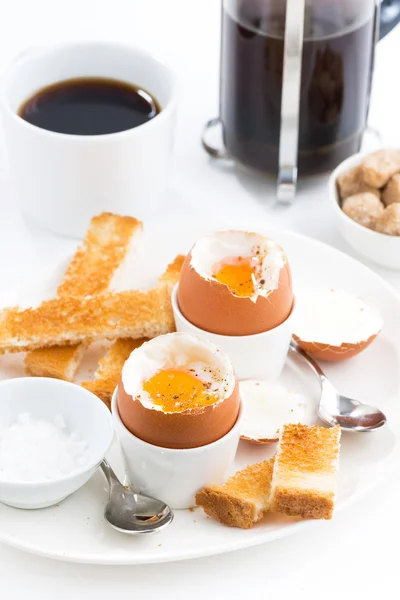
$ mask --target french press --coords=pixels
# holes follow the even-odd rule
[[[367,120],[376,42],[393,28],[400,20],[400,0],[276,0],[222,0],[222,19],[219,117],[208,122],[203,137],[204,148],[215,157],[232,158],[241,165],[259,172],[277,176],[277,196],[281,202],[291,202],[295,194],[298,175],[303,177],[329,172],[347,157],[359,151]],[[217,125],[222,127],[223,149],[217,149],[208,143],[207,131]]]

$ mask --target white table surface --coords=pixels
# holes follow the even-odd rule
[[[181,81],[181,95],[173,174],[160,219],[186,222],[202,220],[216,226],[228,219],[244,219],[295,230],[320,239],[346,252],[352,253],[331,225],[324,179],[302,186],[295,205],[288,209],[273,209],[273,186],[243,176],[229,166],[212,163],[200,148],[200,132],[205,121],[217,113],[219,35],[219,0],[157,0],[5,0],[1,3],[0,30],[0,72],[25,47],[67,40],[103,39],[123,41],[147,48],[174,67]],[[327,523],[317,523],[305,532],[280,541],[226,555],[163,565],[132,567],[102,567],[67,564],[35,557],[0,545],[0,598],[16,600],[56,598],[62,600],[94,598],[101,600],[123,594],[138,597],[170,599],[191,598],[238,598],[248,595],[255,600],[268,597],[317,599],[344,598],[398,598],[398,560],[400,477],[398,472],[380,490]],[[0,285],[13,285],[40,265],[54,263],[73,247],[73,243],[50,235],[25,223],[11,198],[4,153],[0,147]],[[385,145],[398,145],[400,136],[398,66],[400,51],[400,27],[378,45],[370,123],[381,131]],[[376,269],[400,292],[400,273]]]

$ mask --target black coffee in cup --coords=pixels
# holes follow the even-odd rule
[[[140,88],[121,81],[111,79],[86,77],[67,80],[56,83],[40,90],[22,104],[18,112],[19,116],[28,122],[40,128],[59,133],[78,135],[98,135],[116,133],[137,127],[147,122],[156,116],[161,110],[157,100],[146,91]]]
[[[359,16],[350,15],[346,22],[343,5],[338,6],[333,1],[321,3],[321,11],[306,12],[302,64],[299,143],[299,171],[302,176],[330,171],[345,158],[359,150],[367,116],[370,89],[374,32],[374,20],[370,11],[369,18],[360,22]],[[276,174],[278,166],[284,39],[284,3],[262,3],[250,0],[241,0],[234,3],[226,2],[223,12],[220,105],[220,115],[223,127],[224,143],[227,151],[241,163],[263,172]],[[237,10],[234,16],[226,6],[235,4]]]

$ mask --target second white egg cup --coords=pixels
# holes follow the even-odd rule
[[[112,403],[112,416],[114,425],[121,447],[126,473],[135,490],[164,501],[173,509],[184,509],[196,507],[195,495],[206,485],[219,485],[225,482],[229,474],[229,470],[234,460],[239,443],[243,412],[242,406],[237,419],[229,432],[215,442],[199,447],[187,449],[173,449],[156,446],[140,439],[130,432],[125,426],[119,414],[117,402],[117,388],[113,394]]]
[[[211,333],[199,328],[188,321],[181,312],[178,303],[177,293],[179,283],[174,288],[172,294],[172,305],[177,331],[193,334],[201,338],[205,338],[212,342],[231,358],[239,380],[250,379],[257,379],[274,381],[278,379],[283,369],[286,360],[293,331],[293,321],[294,307],[286,320],[274,329],[257,334],[242,336],[229,336]]]

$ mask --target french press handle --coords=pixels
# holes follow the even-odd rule
[[[279,164],[277,186],[277,198],[279,202],[287,204],[291,203],[295,197],[298,171],[297,162],[300,113],[300,99],[302,55],[304,32],[305,6],[306,0],[287,0],[286,7],[282,87],[281,116],[279,150]],[[216,158],[230,158],[225,148],[218,149],[207,141],[207,133],[221,122],[218,117],[207,122],[203,131],[202,142],[204,149],[212,156]]]
[[[300,114],[300,99],[302,56],[304,33],[305,0],[287,0],[286,9],[283,66],[281,112],[277,193],[278,201],[282,203],[291,203],[295,197],[298,173],[298,145]]]
[[[387,35],[400,21],[400,0],[382,0],[380,7],[379,39],[381,39]]]
[[[283,203],[291,203],[295,197],[298,172],[298,147],[300,104],[302,52],[304,33],[305,0],[287,0],[284,45],[280,137],[279,148],[279,165],[277,195],[279,201]],[[375,0],[377,29],[373,45],[390,32],[400,21],[400,0]]]

